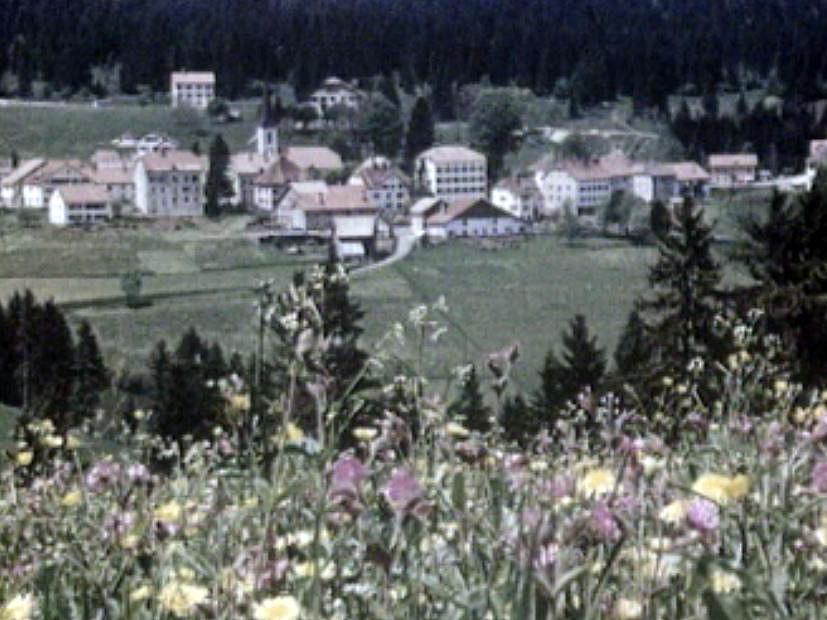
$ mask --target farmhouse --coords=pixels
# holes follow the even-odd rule
[[[369,202],[380,210],[389,210],[398,211],[408,205],[410,198],[410,178],[384,157],[372,157],[361,164],[354,172],[348,180],[348,185],[366,188]]]
[[[532,221],[538,219],[543,206],[542,197],[534,179],[525,175],[518,175],[501,180],[492,188],[491,201],[494,205],[509,212],[516,217],[526,221]]]
[[[91,168],[85,163],[79,160],[61,160],[49,160],[32,174],[27,176],[22,184],[23,204],[24,208],[42,209],[47,207],[52,193],[57,187],[75,184],[89,183],[93,181]]]
[[[758,164],[757,155],[749,153],[742,154],[711,154],[708,159],[708,167],[712,184],[722,187],[751,183],[756,180],[756,171]]]
[[[309,102],[316,110],[320,117],[324,116],[326,110],[337,106],[341,106],[352,109],[358,109],[362,104],[365,97],[364,93],[351,84],[336,77],[329,77],[323,82],[322,86],[313,92],[309,98]]]
[[[451,201],[475,198],[484,198],[487,194],[487,160],[483,154],[461,145],[447,145],[430,148],[417,156],[414,167],[417,184],[436,197]]]
[[[56,226],[100,224],[106,222],[112,218],[112,210],[109,196],[105,188],[99,185],[89,184],[78,184],[59,187],[52,193],[49,202],[49,222]]]
[[[135,204],[139,211],[147,215],[158,217],[198,216],[203,215],[203,177],[206,169],[201,158],[187,151],[164,151],[146,154],[137,161],[134,174],[135,186]]]
[[[215,74],[211,72],[196,72],[180,71],[171,73],[171,88],[170,93],[172,108],[189,107],[205,110],[215,96]]]
[[[23,161],[0,182],[0,198],[2,198],[2,206],[6,208],[20,208],[24,206],[23,201],[23,185],[27,180],[46,165],[47,161],[45,159],[37,158]]]
[[[425,220],[426,233],[429,238],[440,239],[458,237],[495,237],[519,234],[528,230],[528,225],[511,213],[492,204],[488,199],[481,198],[456,201],[448,205],[442,202],[443,208]]]

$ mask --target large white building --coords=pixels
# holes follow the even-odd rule
[[[59,226],[80,225],[91,225],[104,223],[112,219],[112,209],[108,193],[103,186],[92,184],[80,184],[58,187],[51,195],[49,202],[49,222],[53,225]]]
[[[372,157],[361,164],[349,178],[348,185],[365,188],[370,203],[381,210],[388,210],[399,211],[408,205],[410,201],[410,178],[384,157]]]
[[[215,74],[211,72],[198,72],[180,71],[171,73],[171,85],[170,94],[172,107],[190,107],[204,111],[215,97]]]
[[[316,110],[319,116],[323,117],[326,110],[336,106],[340,106],[356,110],[361,106],[365,97],[364,93],[351,84],[335,77],[330,77],[323,82],[322,86],[313,92],[309,98],[309,102]]]
[[[476,198],[483,198],[487,196],[487,160],[483,154],[461,145],[445,145],[431,148],[418,155],[414,167],[417,183],[424,189],[436,197],[451,201]]]
[[[203,187],[205,168],[201,158],[188,151],[165,151],[150,153],[140,158],[136,163],[134,176],[135,182],[135,204],[139,211],[147,215],[158,217],[198,216],[203,215],[204,209]]]

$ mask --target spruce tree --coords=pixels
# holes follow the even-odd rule
[[[459,394],[456,400],[452,402],[448,409],[448,413],[451,418],[457,420],[467,428],[482,433],[488,432],[491,428],[490,417],[491,413],[489,408],[485,405],[476,368],[473,363],[463,378]]]
[[[503,436],[506,440],[518,443],[525,448],[541,430],[536,417],[533,413],[532,408],[521,395],[512,396],[506,397],[503,403],[501,416],[499,421]]]
[[[222,136],[218,133],[209,147],[209,168],[205,188],[206,201],[205,212],[210,217],[217,217],[221,212],[223,201],[233,195],[232,185],[227,175],[230,159],[229,149]]]
[[[703,222],[703,209],[696,207],[689,197],[678,207],[670,232],[658,236],[658,260],[649,272],[649,283],[652,290],[651,296],[641,301],[640,307],[652,336],[658,347],[659,366],[662,372],[685,372],[690,360],[698,355],[706,359],[720,354],[722,344],[713,331],[713,319],[719,308],[721,296],[718,287],[721,278],[720,269],[712,255],[712,229]]]
[[[614,352],[614,376],[616,388],[620,389],[623,384],[628,384],[639,392],[649,372],[653,357],[653,351],[654,345],[647,331],[646,325],[637,310],[632,310]]]
[[[84,417],[92,413],[94,409],[100,402],[100,393],[109,385],[110,375],[105,366],[96,337],[88,321],[84,320],[80,325],[77,332],[78,341],[75,352],[75,380],[73,404],[73,409],[79,417]]]
[[[17,349],[17,336],[16,329],[9,312],[8,314],[0,302],[0,403],[12,405],[17,403],[17,390],[13,380],[16,370],[16,365],[15,353]]]
[[[434,142],[434,134],[435,128],[433,114],[429,103],[426,97],[420,96],[417,99],[412,110],[406,136],[405,151],[405,159],[408,165],[412,166],[417,155],[431,147]]]

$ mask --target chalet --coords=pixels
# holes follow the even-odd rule
[[[135,205],[141,213],[155,217],[201,216],[204,208],[203,189],[205,165],[201,158],[188,151],[171,151],[163,150],[157,153],[149,153],[138,159],[134,170],[135,190]]]
[[[63,186],[56,188],[49,199],[49,222],[56,226],[81,225],[89,225],[105,223],[112,218],[112,208],[108,193],[103,186],[92,184],[77,184]]]
[[[91,169],[86,163],[79,160],[48,160],[43,166],[38,168],[34,173],[26,177],[22,184],[22,199],[24,208],[41,209],[47,208],[52,192],[58,187],[75,184],[87,184],[93,182]]]
[[[515,235],[528,231],[529,226],[511,213],[492,204],[488,199],[481,198],[456,201],[446,206],[425,220],[426,235],[433,239],[441,239],[457,237],[495,237]]]
[[[757,155],[749,153],[741,154],[711,154],[708,159],[708,168],[712,184],[721,187],[727,187],[755,182],[758,163]]]
[[[529,176],[519,175],[500,180],[491,190],[491,202],[496,206],[509,212],[520,219],[527,221],[533,221],[539,218],[543,205],[542,197],[534,179]]]
[[[2,206],[6,208],[20,208],[24,206],[23,199],[23,186],[27,180],[46,165],[47,160],[39,158],[21,161],[20,164],[0,181],[0,197],[2,200]]]
[[[444,145],[428,149],[417,156],[414,167],[417,184],[436,197],[450,201],[477,198],[484,198],[487,194],[487,159],[483,154],[461,145]]]
[[[821,167],[827,166],[827,140],[823,139],[811,140],[809,143],[809,147],[808,156],[806,160],[806,171],[813,174]]]
[[[189,107],[202,110],[206,109],[211,101],[215,98],[215,74],[211,72],[198,72],[180,71],[172,73],[170,78],[171,86],[170,92],[171,104],[173,108],[184,107]]]
[[[328,109],[339,106],[356,110],[360,108],[365,98],[365,94],[350,83],[335,77],[329,77],[323,82],[322,86],[313,92],[309,98],[309,102],[316,110],[319,117],[323,117]]]
[[[361,164],[354,172],[348,180],[348,185],[365,188],[369,201],[376,207],[381,210],[399,211],[409,204],[410,198],[410,178],[384,157],[372,157]]]

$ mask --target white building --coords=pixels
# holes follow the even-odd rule
[[[171,87],[170,94],[172,107],[190,107],[204,111],[215,97],[215,74],[211,72],[195,72],[181,71],[171,73]]]
[[[361,242],[368,245],[366,249],[368,254],[372,248],[376,228],[378,211],[369,201],[363,188],[346,185],[330,185],[323,192],[299,193],[299,205],[305,214],[307,230],[321,231],[332,230],[337,238],[341,241]]]
[[[140,158],[136,163],[134,176],[135,182],[135,204],[139,211],[147,215],[158,217],[203,216],[204,205],[203,188],[205,169],[202,159],[188,151],[164,151],[157,153],[150,153]]]
[[[150,133],[140,137],[134,137],[131,133],[127,132],[112,141],[112,145],[114,146],[124,159],[134,159],[142,156],[148,153],[153,153],[165,150],[174,150],[179,148],[179,142],[162,134]]]
[[[537,220],[543,208],[543,199],[535,180],[529,176],[517,176],[503,179],[492,188],[491,195],[491,201],[494,205],[511,213],[517,218],[527,221]]]
[[[429,196],[418,199],[412,206],[409,211],[411,227],[411,232],[418,238],[424,236],[426,232],[426,221],[432,216],[447,210],[448,205],[445,200]]]
[[[529,227],[527,223],[516,217],[511,213],[493,205],[487,198],[458,200],[449,205],[441,202],[442,208],[425,220],[425,227],[427,236],[432,239],[441,239],[457,237],[496,237],[516,235],[527,231]]]
[[[56,226],[81,225],[89,225],[105,223],[112,218],[112,210],[108,193],[104,187],[93,184],[79,184],[59,187],[51,195],[49,202],[49,222]]]
[[[0,197],[3,208],[20,208],[24,206],[23,201],[23,186],[27,179],[35,174],[35,173],[46,165],[47,160],[39,158],[23,161],[13,170],[0,181]]]
[[[740,154],[711,154],[708,159],[708,168],[712,184],[722,187],[747,184],[755,181],[758,162],[757,155],[749,153]]]
[[[269,164],[266,170],[252,180],[253,204],[257,210],[275,214],[291,182],[299,180],[300,175],[298,169],[287,160],[281,158]]]
[[[130,166],[126,164],[122,164],[119,168],[107,167],[97,169],[92,172],[92,178],[94,183],[105,188],[112,204],[133,204],[135,199],[135,189],[134,166]]]
[[[369,202],[380,210],[387,210],[400,211],[410,203],[410,178],[384,157],[373,157],[362,163],[354,172],[348,180],[348,185],[366,188]]]
[[[430,148],[417,156],[414,167],[417,184],[436,197],[451,201],[475,198],[484,198],[487,194],[487,160],[483,154],[461,145],[447,145]]]
[[[326,110],[336,106],[340,106],[356,110],[361,106],[365,97],[364,93],[351,84],[335,77],[330,77],[323,82],[322,86],[313,92],[309,98],[309,102],[316,110],[320,118],[323,117]]]

